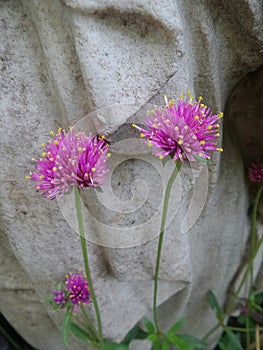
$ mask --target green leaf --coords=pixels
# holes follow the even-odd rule
[[[93,343],[93,341],[85,331],[77,325],[73,323],[71,323],[71,330],[72,332],[77,338],[86,343]]]
[[[150,320],[145,317],[144,316],[143,320],[146,327],[149,333],[155,333],[155,328],[153,324]]]
[[[161,159],[163,167],[165,167],[166,163],[172,159],[173,158],[169,155],[165,156],[165,157]]]
[[[93,187],[95,190],[96,191],[100,193],[104,193],[103,189],[100,187]]]
[[[225,343],[219,342],[218,347],[219,345],[220,350],[228,350],[226,346],[223,344]],[[229,350],[230,350],[230,349],[229,348]]]
[[[183,326],[185,322],[185,317],[183,316],[181,316],[177,322],[173,325],[171,327],[168,332],[168,334],[173,334]]]
[[[64,343],[67,345],[69,345],[69,336],[71,328],[72,314],[72,308],[68,309],[64,317],[63,321],[62,330]]]
[[[215,162],[214,162],[209,159],[204,158],[199,156],[194,156],[195,160],[205,163],[212,165],[215,165]]]
[[[153,345],[153,350],[161,350],[161,341],[160,337],[156,336],[156,340],[154,344],[153,343],[154,347]]]
[[[49,303],[53,301],[54,295],[55,294],[52,294],[48,296],[43,299],[42,298],[42,302],[49,302]]]
[[[162,346],[162,350],[170,350],[170,348],[171,342],[170,344],[169,340],[166,339]]]
[[[152,333],[153,334],[148,335],[147,339],[150,340],[154,345],[158,340],[158,336],[157,335]]]
[[[262,305],[263,303],[263,292],[256,292],[255,295],[256,304],[258,305]]]
[[[169,337],[168,338],[171,343],[174,344],[180,348],[178,349],[185,350],[192,350],[192,347],[190,345],[189,346],[185,340],[179,338],[179,336],[176,336],[172,334],[171,334],[167,336]]]
[[[121,344],[113,342],[107,341],[108,342],[104,342],[104,345],[103,343],[100,349],[103,350],[128,350],[128,346],[124,344]]]
[[[62,308],[67,308],[70,307],[71,308],[75,305],[71,302],[73,301],[68,300],[70,301],[65,302],[67,303],[63,305]]]
[[[190,348],[192,349],[205,349],[206,345],[206,344],[197,338],[191,335],[185,334],[180,334],[176,336],[192,347]]]
[[[231,329],[225,328],[225,331],[229,342],[232,347],[232,350],[243,350],[242,345],[241,347],[239,336],[233,333]]]
[[[56,289],[58,291],[62,290],[64,285],[61,281],[57,286]]]
[[[149,334],[149,333],[146,332],[142,330],[142,329],[138,327],[140,326],[136,326],[131,329],[122,341],[121,343],[127,345],[129,345],[132,340],[137,339],[142,340],[147,338]]]
[[[220,306],[214,293],[210,290],[208,293],[208,298],[211,308],[216,311],[216,315],[218,320],[221,321],[223,320],[223,312]]]

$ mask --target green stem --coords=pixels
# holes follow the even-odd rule
[[[206,341],[210,336],[211,335],[219,328],[223,325],[219,324],[221,323],[217,323],[216,326],[213,327],[202,339],[203,342],[207,342]]]
[[[80,307],[84,317],[86,321],[90,332],[91,332],[92,336],[95,340],[99,340],[99,336],[97,331],[94,326],[90,318],[83,305],[80,306]]]
[[[251,295],[253,287],[254,279],[253,281],[254,269],[254,263],[253,265],[255,251],[256,245],[256,226],[257,214],[259,203],[263,188],[263,186],[262,184],[259,188],[257,193],[256,196],[254,204],[252,217],[251,232],[251,246],[250,261],[252,261],[252,263],[250,267],[250,286],[249,291],[250,295]]]
[[[97,343],[98,342],[98,338],[94,337],[94,336],[89,328],[88,330],[86,326],[77,316],[74,315],[74,319],[78,324],[81,329],[88,335],[91,340],[92,338],[93,343]]]
[[[249,317],[247,314],[245,319],[246,331],[246,348],[248,348],[250,344],[250,332],[249,330],[250,326]]]
[[[257,331],[256,330],[256,327],[252,328],[247,328],[235,327],[227,326],[227,328],[233,331],[239,332],[243,332],[244,333],[248,331],[253,332]],[[259,327],[259,330],[262,331],[263,329],[263,327]]]
[[[153,315],[155,326],[157,333],[160,333],[157,316],[157,300],[158,280],[159,272],[161,255],[164,232],[167,214],[169,199],[172,187],[178,173],[179,173],[182,163],[178,160],[174,169],[168,181],[165,194],[164,201],[162,216],[158,246],[156,264],[155,270],[154,285],[153,311]]]
[[[75,203],[78,222],[80,238],[84,263],[85,271],[91,295],[91,299],[92,299],[95,310],[97,320],[99,339],[100,342],[103,343],[103,336],[101,318],[99,309],[91,278],[87,251],[85,235],[84,228],[82,213],[81,206],[81,201],[79,189],[75,186],[74,191],[75,189]]]
[[[237,299],[250,271],[253,270],[252,266],[263,241],[263,235],[257,244],[256,243],[256,238],[255,240],[256,234],[256,224],[257,214],[259,203],[262,193],[263,189],[263,185],[261,185],[258,190],[255,200],[253,210],[251,226],[251,247],[253,244],[253,252],[251,249],[251,254],[249,262],[239,286],[233,297],[233,299],[229,307],[228,308],[227,313],[228,315],[231,311],[232,313],[232,308],[234,307],[236,299]]]
[[[263,235],[260,239],[256,245],[256,225],[257,213],[260,200],[263,190],[263,184],[261,184],[256,195],[253,210],[251,226],[251,254],[250,259],[245,271],[242,279],[239,286],[234,294],[232,299],[227,309],[225,314],[229,316],[233,310],[233,308],[241,290],[248,276],[249,272],[253,271],[253,264],[259,250],[263,242]],[[208,332],[203,339],[203,341],[204,341],[209,338],[209,336],[215,332],[221,325],[218,323],[215,327]],[[252,289],[251,286],[251,278],[250,280],[250,293]]]

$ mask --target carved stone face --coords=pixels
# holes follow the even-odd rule
[[[153,280],[159,225],[164,189],[172,164],[163,169],[159,160],[152,157],[134,136],[120,126],[127,122],[144,120],[148,102],[162,104],[164,92],[173,99],[190,89],[196,97],[203,95],[206,103],[210,105],[215,113],[223,110],[229,93],[242,74],[259,66],[259,43],[255,29],[259,22],[255,7],[242,1],[232,5],[227,1],[192,4],[190,9],[183,1],[103,1],[65,0],[61,2],[34,0],[23,2],[23,7],[15,3],[5,4],[5,13],[11,19],[3,24],[7,62],[2,83],[6,82],[5,101],[1,107],[10,125],[3,138],[5,149],[3,164],[11,164],[3,167],[5,180],[12,174],[13,178],[2,186],[3,202],[11,204],[4,208],[6,234],[19,261],[30,278],[29,284],[44,297],[68,271],[83,269],[78,237],[66,223],[63,204],[50,203],[33,194],[33,190],[26,188],[21,177],[31,158],[31,148],[37,153],[49,130],[74,124],[88,131],[112,128],[111,137],[118,136],[113,146],[110,180],[102,197],[86,192],[83,198],[87,212],[87,236],[93,236],[89,248],[94,281],[99,297],[106,336],[120,339],[142,316],[151,312]],[[239,264],[246,240],[246,192],[243,175],[242,162],[230,137],[224,139],[225,151],[221,157],[215,155],[214,164],[208,167],[197,164],[183,168],[172,192],[170,219],[165,235],[160,274],[159,311],[162,326],[166,327],[182,313],[188,317],[187,328],[201,337],[213,322],[206,298],[207,290],[214,289],[220,301],[224,300],[228,286]],[[13,87],[9,80],[10,74],[16,83]],[[110,235],[111,244],[103,237]],[[10,146],[9,138],[13,140],[14,146]],[[53,350],[50,345],[42,347]],[[93,111],[93,115],[83,118]],[[53,321],[59,323],[52,314]]]

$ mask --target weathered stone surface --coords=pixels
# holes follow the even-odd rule
[[[231,90],[242,77],[262,65],[262,10],[260,1],[200,1],[189,4],[183,1],[101,1],[67,0],[61,1],[12,0],[0,2],[1,57],[0,62],[1,81],[1,213],[1,237],[2,243],[1,258],[7,256],[1,269],[0,299],[2,313],[26,339],[41,350],[64,349],[59,333],[62,315],[52,314],[48,306],[40,304],[41,298],[48,294],[66,272],[83,270],[79,239],[73,229],[74,222],[64,218],[65,209],[70,211],[69,202],[51,202],[34,193],[32,185],[25,183],[24,177],[34,165],[30,163],[33,154],[39,156],[39,144],[47,141],[49,130],[74,124],[85,125],[86,131],[108,127],[134,120],[144,121],[146,103],[162,103],[164,92],[173,97],[190,89],[196,96],[203,95],[206,103],[212,106],[214,112],[223,110]],[[174,212],[169,215],[171,223],[166,232],[160,275],[159,312],[162,327],[167,328],[182,312],[187,318],[186,329],[201,337],[216,321],[208,306],[206,294],[209,289],[213,289],[221,302],[225,302],[227,289],[241,261],[248,237],[247,192],[243,171],[243,163],[237,145],[229,134],[227,124],[223,142],[225,151],[221,157],[215,155],[214,164],[208,168],[195,165],[193,169],[184,167],[173,191]],[[125,145],[116,143],[112,159],[112,189],[106,186],[106,194],[97,198],[87,192],[86,204],[91,203],[90,215],[85,225],[96,233],[88,244],[93,276],[102,313],[105,336],[119,340],[140,318],[151,313],[153,279],[157,245],[158,224],[164,185],[170,170],[169,166],[164,169],[142,148],[133,147],[129,136],[123,131]],[[112,113],[95,113],[89,120],[81,118],[99,108],[119,103],[138,106],[119,113],[116,107],[110,109]],[[134,241],[126,240],[127,236],[120,236],[125,229]],[[138,238],[141,223],[148,227]],[[106,247],[93,243],[98,236]],[[103,238],[105,233],[112,235],[110,243]]]

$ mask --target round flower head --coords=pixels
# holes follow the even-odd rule
[[[36,189],[42,192],[42,194],[51,199],[55,198],[62,195],[68,191],[70,187],[75,185],[81,189],[88,186],[93,187],[97,187],[102,185],[106,181],[105,176],[109,170],[105,163],[108,155],[108,146],[103,137],[94,136],[90,135],[88,138],[84,133],[75,134],[73,126],[67,134],[61,127],[56,135],[52,131],[50,134],[53,139],[48,145],[42,144],[44,151],[41,158],[36,161],[36,171],[27,177],[36,182]]]
[[[52,300],[58,305],[62,306],[66,304],[66,296],[64,292],[62,291],[64,290],[60,290],[58,291],[54,291],[53,294],[55,295]]]
[[[87,280],[84,274],[70,274],[66,276],[66,278],[65,287],[68,292],[69,290],[69,298],[74,305],[73,311],[75,312],[80,304],[89,304],[90,302],[90,293]]]
[[[192,161],[199,157],[206,159],[210,159],[210,151],[222,151],[222,148],[217,148],[216,144],[216,140],[219,135],[219,126],[218,121],[224,114],[213,115],[208,107],[201,103],[202,97],[197,101],[193,101],[189,91],[185,101],[182,95],[176,106],[174,100],[168,101],[165,95],[166,106],[152,111],[152,116],[145,120],[149,130],[146,130],[134,124],[132,125],[141,132],[141,137],[146,138],[148,146],[156,146],[154,154],[161,159],[169,154],[175,161],[179,159],[182,163],[185,159]]]
[[[256,164],[252,164],[252,165],[249,169],[249,175],[250,181],[255,182],[262,182],[263,184],[263,163],[260,163]]]

